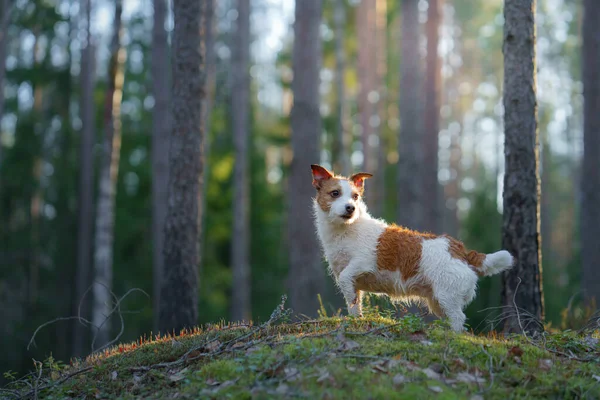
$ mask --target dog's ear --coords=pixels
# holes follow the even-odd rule
[[[362,189],[364,188],[364,180],[372,177],[374,175],[367,173],[362,172],[355,174],[350,177],[349,180],[352,181],[355,186]]]
[[[322,166],[313,164],[311,167],[313,180],[312,183],[314,187],[318,190],[320,189],[324,180],[330,179],[334,175],[332,173]]]

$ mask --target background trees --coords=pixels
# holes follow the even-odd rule
[[[0,369],[22,370],[48,353],[67,361],[74,346],[89,352],[90,339],[64,322],[49,326],[28,352],[24,349],[32,331],[44,321],[76,313],[92,278],[79,274],[92,251],[84,236],[97,216],[89,199],[98,202],[98,173],[91,175],[90,166],[99,168],[105,124],[105,110],[111,79],[108,69],[114,25],[114,2],[93,1],[90,41],[86,32],[87,0],[78,11],[71,0],[21,0],[13,3],[4,40],[6,47],[3,114],[0,123],[0,330],[3,340]],[[185,270],[191,278],[189,287],[171,283],[168,290],[189,289],[187,319],[200,323],[232,319],[234,288],[242,284],[233,273],[235,178],[234,103],[238,100],[233,71],[236,65],[238,1],[201,2],[207,14],[185,13],[194,28],[193,40],[205,34],[206,61],[197,70],[176,69],[194,76],[176,89],[196,93],[180,100],[195,113],[180,118],[190,125],[169,128],[163,112],[172,113],[171,64],[176,44],[172,12],[160,1],[123,2],[123,47],[128,55],[123,65],[122,138],[115,200],[112,291],[119,298],[135,287],[153,295],[156,303],[137,291],[121,302],[125,327],[121,341],[132,341],[153,330],[153,313],[157,318],[158,270],[162,227],[158,213],[166,211],[165,178],[168,138],[177,132],[185,157],[173,157],[179,169],[172,188],[190,194],[203,184],[198,196],[173,197],[172,211],[185,231],[185,240],[172,236],[170,241],[186,248]],[[299,2],[299,36],[294,34],[295,3],[253,0],[249,19],[256,28],[248,37],[250,80],[248,94],[246,183],[251,201],[248,207],[248,264],[252,266],[249,311],[254,321],[265,321],[285,292],[299,312],[316,314],[318,292],[329,315],[343,306],[325,273],[310,217],[310,173],[305,164],[337,165],[334,146],[344,128],[347,170],[363,169],[361,89],[363,71],[359,71],[359,6],[355,1]],[[439,231],[458,234],[471,247],[491,252],[501,246],[504,174],[503,69],[503,1],[446,0],[438,6],[439,129],[433,130],[431,154],[437,153]],[[548,139],[542,156],[545,204],[544,259],[545,316],[556,327],[578,327],[586,316],[576,296],[570,312],[561,313],[570,298],[583,286],[583,223],[594,216],[579,206],[584,190],[595,186],[590,168],[580,165],[584,149],[583,126],[583,95],[593,108],[591,91],[582,92],[582,67],[593,70],[593,51],[588,50],[580,63],[582,5],[574,1],[537,0],[537,80],[538,131]],[[375,9],[377,33],[370,30],[375,56],[367,66],[379,74],[369,91],[378,93],[377,110],[371,109],[378,144],[370,150],[375,174],[382,182],[371,181],[367,189],[379,195],[377,215],[421,230],[424,226],[421,170],[426,78],[418,76],[426,73],[427,1],[366,1]],[[478,298],[467,311],[470,325],[477,331],[491,330],[498,311],[479,312],[501,304],[502,279],[482,280]],[[198,179],[199,134],[209,147],[202,162],[202,183]],[[179,55],[198,58],[197,46],[186,38]],[[203,232],[196,241],[195,220],[202,218]],[[120,330],[117,317],[109,334],[112,339]],[[201,257],[195,259],[193,243],[199,244]],[[195,271],[199,271],[198,290],[193,289]],[[81,315],[91,318],[84,301]],[[197,82],[207,77],[207,90]]]
[[[584,295],[588,300],[595,300],[595,304],[600,304],[600,279],[598,279],[598,263],[600,259],[600,246],[594,243],[594,238],[600,236],[600,211],[598,207],[600,201],[600,84],[597,78],[597,72],[600,67],[600,28],[597,22],[600,17],[600,3],[587,0],[584,3],[582,59],[582,74],[584,101],[583,123],[584,148],[582,166],[581,187],[582,197],[580,217],[581,230],[582,260],[582,279]]]
[[[288,283],[291,305],[298,314],[315,315],[318,308],[317,294],[323,295],[325,286],[325,271],[322,264],[319,245],[315,234],[312,216],[312,198],[314,189],[309,175],[311,160],[319,159],[322,128],[320,113],[320,98],[319,91],[321,60],[320,26],[321,22],[322,4],[321,0],[308,0],[296,3],[294,24],[293,71],[292,91],[293,95],[293,104],[290,117],[292,158],[288,186],[288,221],[290,252],[290,270]]]
[[[544,311],[542,288],[540,242],[541,238],[539,212],[540,208],[540,182],[538,166],[539,149],[538,144],[535,56],[535,0],[506,0],[504,10],[505,21],[504,30],[504,95],[505,151],[505,169],[503,199],[504,209],[503,216],[502,247],[510,252],[517,260],[514,268],[505,273],[503,293],[503,304],[510,307],[515,303],[517,307],[527,312],[539,321],[543,321]],[[505,331],[518,332],[524,329],[528,331],[537,331],[542,328],[539,324],[527,322],[525,327],[518,318],[518,314],[511,313],[505,324]]]
[[[172,69],[172,90],[171,95],[173,116],[170,140],[169,169],[168,210],[165,221],[164,270],[159,319],[159,329],[163,332],[178,332],[184,328],[190,328],[196,325],[198,317],[198,285],[200,206],[199,198],[202,175],[202,161],[204,102],[206,77],[205,72],[205,51],[201,36],[201,23],[205,10],[200,1],[184,0],[176,2],[173,9],[174,19]]]

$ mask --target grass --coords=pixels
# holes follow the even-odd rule
[[[543,342],[534,342],[524,337],[477,336],[469,333],[454,333],[441,321],[427,325],[415,315],[396,320],[372,313],[363,318],[325,317],[314,320],[290,323],[283,308],[270,322],[262,325],[215,325],[198,328],[175,337],[161,337],[116,346],[104,352],[73,363],[69,366],[62,366],[51,360],[39,365],[29,377],[14,382],[0,394],[8,398],[21,396],[52,399],[73,398],[127,398],[254,399],[282,398],[335,399],[500,399],[525,398],[600,399],[600,335],[598,331],[584,335],[568,332],[545,334]]]

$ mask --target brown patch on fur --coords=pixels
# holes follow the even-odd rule
[[[445,235],[449,242],[449,247],[448,249],[451,256],[456,259],[466,262],[478,275],[482,276],[483,272],[481,268],[486,257],[486,254],[480,253],[476,251],[471,251],[467,250],[462,242],[452,237]]]
[[[319,189],[318,188],[316,199],[319,206],[323,211],[328,212],[331,208],[331,204],[338,198],[334,198],[330,193],[335,190],[342,191],[342,188],[340,183],[340,179],[336,178],[331,178],[326,180],[321,181]]]
[[[403,281],[413,277],[417,274],[422,253],[422,239],[434,239],[437,236],[430,234],[417,232],[395,225],[390,225],[386,229],[380,236],[378,240],[377,251],[377,265],[378,269],[392,271],[400,270]]]
[[[378,277],[372,273],[367,273],[359,275],[356,279],[355,284],[357,289],[360,290],[373,293],[378,293],[393,294],[395,291],[392,281]]]

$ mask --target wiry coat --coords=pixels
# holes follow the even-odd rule
[[[373,218],[368,212],[362,197],[364,190],[364,181],[370,174],[361,173],[348,178],[334,175],[321,166],[313,165],[313,184],[317,190],[313,205],[316,228],[330,271],[346,300],[350,315],[362,316],[362,294],[368,292],[387,295],[395,300],[422,300],[426,302],[431,312],[440,317],[448,317],[454,330],[464,330],[465,316],[462,309],[475,298],[478,276],[489,276],[513,267],[513,258],[506,250],[487,255],[473,251],[467,251],[461,242],[447,235],[438,236],[433,234],[417,232]]]

